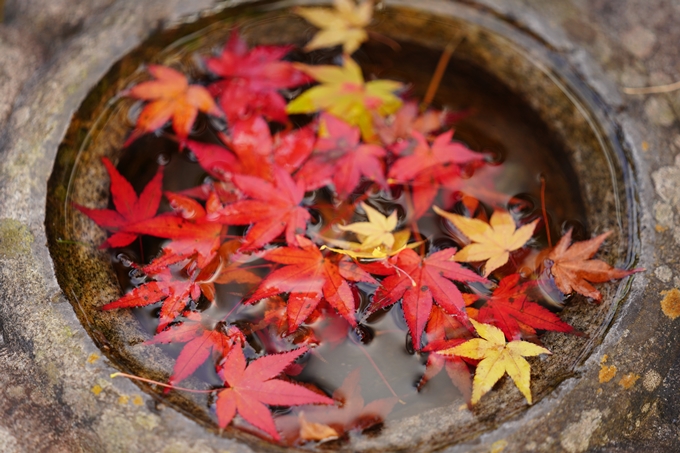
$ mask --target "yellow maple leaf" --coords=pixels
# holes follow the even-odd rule
[[[404,86],[399,82],[387,80],[376,80],[365,82],[361,69],[357,63],[346,55],[343,60],[343,66],[322,65],[312,66],[298,63],[295,66],[318,81],[320,85],[310,88],[288,104],[286,110],[290,114],[302,114],[326,111],[354,126],[358,126],[365,141],[372,141],[376,136],[373,126],[372,114],[376,113],[384,117],[398,110],[403,102],[393,93]]]
[[[479,323],[470,319],[480,337],[468,341],[452,348],[436,352],[442,355],[453,355],[477,360],[481,360],[477,366],[474,377],[471,403],[475,404],[507,373],[524,396],[529,404],[532,404],[532,397],[530,387],[530,365],[523,357],[534,356],[542,354],[551,354],[549,350],[529,342],[517,340],[506,343],[504,332],[492,325]]]
[[[492,214],[489,224],[480,220],[466,217],[444,211],[434,205],[435,212],[453,223],[457,229],[473,242],[455,254],[454,260],[460,262],[468,262],[487,261],[484,270],[485,277],[495,270],[504,265],[509,260],[509,253],[522,247],[533,235],[538,219],[517,229],[513,218],[507,211],[496,211]]]
[[[355,233],[361,242],[361,249],[366,250],[373,249],[382,245],[390,249],[394,246],[395,239],[392,232],[396,227],[398,222],[396,209],[389,216],[385,216],[375,209],[365,203],[361,203],[361,206],[365,212],[368,218],[368,222],[358,222],[343,226],[338,227],[343,231],[347,231]]]
[[[334,239],[324,238],[325,241],[340,248],[335,248],[324,245],[321,249],[328,249],[341,254],[347,255],[354,259],[383,259],[397,254],[407,248],[414,248],[420,245],[423,241],[407,244],[410,237],[410,230],[402,230],[393,234],[394,238],[394,243],[392,247],[387,247],[383,244],[372,248],[366,248],[360,243]]]
[[[343,45],[343,52],[349,54],[357,50],[361,44],[368,39],[368,34],[364,29],[371,21],[373,10],[373,2],[369,0],[356,4],[351,0],[334,0],[334,9],[314,7],[310,8],[296,8],[295,13],[301,16],[320,30],[305,47],[307,51],[339,45]]]

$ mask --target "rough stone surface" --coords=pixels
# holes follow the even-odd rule
[[[0,451],[73,452],[197,452],[252,452],[250,446],[214,434],[171,409],[157,410],[154,400],[129,381],[107,377],[114,369],[103,359],[91,359],[100,352],[85,332],[57,284],[47,250],[44,223],[46,184],[57,148],[64,135],[72,113],[108,67],[156,29],[216,4],[211,0],[8,0],[0,35],[0,125],[3,131],[0,153],[0,439]],[[680,252],[680,143],[674,129],[680,108],[680,92],[632,97],[621,92],[622,86],[673,81],[680,72],[680,3],[669,0],[565,0],[557,3],[540,0],[468,0],[460,3],[518,27],[527,37],[544,43],[576,69],[602,105],[602,116],[616,125],[637,183],[639,232],[636,264],[651,271],[634,277],[630,294],[622,303],[604,340],[574,373],[550,395],[514,419],[466,443],[447,448],[449,452],[486,452],[503,447],[502,451],[572,452],[671,452],[680,450],[677,421],[680,417],[680,319],[666,314],[660,302],[676,294],[678,267]],[[600,360],[606,354],[622,376],[641,376],[641,381],[628,387],[615,380],[599,382]]]

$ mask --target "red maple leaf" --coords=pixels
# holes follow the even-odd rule
[[[262,255],[263,259],[286,265],[269,274],[251,297],[246,300],[245,304],[283,293],[289,293],[287,310],[288,314],[288,332],[292,333],[304,322],[315,309],[323,297],[335,310],[353,326],[356,326],[355,313],[355,298],[347,280],[378,284],[368,273],[358,271],[354,268],[340,267],[331,259],[323,255],[317,246],[305,237],[298,236],[297,241],[301,248],[281,247],[267,251]]]
[[[165,196],[170,202],[171,207],[175,210],[175,214],[163,214],[131,225],[128,229],[136,233],[171,239],[173,241],[163,246],[163,255],[155,260],[146,267],[147,272],[154,272],[191,256],[195,256],[198,267],[203,267],[213,258],[220,244],[224,227],[219,223],[212,221],[210,215],[221,205],[214,192],[206,203],[207,211],[201,204],[190,198],[182,195],[166,192]]]
[[[173,128],[179,139],[185,139],[189,134],[199,111],[218,116],[223,116],[214,101],[210,93],[205,87],[198,85],[189,85],[186,77],[181,73],[168,67],[156,65],[151,65],[148,69],[156,80],[141,83],[131,88],[127,94],[135,98],[150,101],[142,110],[137,121],[136,127],[126,144],[130,142],[142,134],[154,131],[164,126],[166,122],[172,119]]]
[[[211,93],[219,97],[219,102],[227,116],[228,120],[233,123],[250,115],[262,115],[272,120],[284,123],[287,121],[286,100],[276,91],[285,88],[292,88],[310,82],[311,78],[297,69],[292,63],[280,60],[292,50],[293,46],[257,46],[249,51],[246,42],[240,38],[238,32],[233,32],[219,57],[207,59],[208,70],[223,78],[210,86]]]
[[[163,301],[160,312],[160,319],[157,332],[163,331],[185,308],[190,298],[197,302],[201,294],[200,287],[192,277],[185,279],[175,276],[169,267],[164,267],[153,273],[148,272],[149,276],[156,280],[145,283],[129,292],[117,300],[104,305],[101,309],[106,310],[147,306],[158,302]],[[146,272],[146,267],[141,269]]]
[[[359,183],[362,176],[377,183],[383,187],[387,187],[381,158],[385,156],[386,152],[382,147],[371,144],[360,144],[360,131],[358,127],[354,127],[330,114],[324,113],[320,119],[327,133],[317,139],[312,156],[296,174],[296,180],[304,182],[307,190],[315,190],[332,182],[339,197],[344,198],[350,194]]]
[[[204,317],[199,313],[187,311],[182,316],[186,319],[179,323],[171,325],[168,329],[156,334],[152,339],[145,342],[146,344],[169,343],[186,343],[176,360],[172,374],[168,381],[169,385],[175,385],[191,375],[201,365],[212,356],[216,363],[228,354],[234,344],[245,344],[245,338],[239,329],[234,326],[229,327],[225,333],[220,324],[211,328],[206,327]]]
[[[437,306],[433,306],[426,328],[427,345],[422,348],[421,352],[429,352],[425,371],[418,385],[418,389],[422,388],[428,381],[445,369],[452,382],[461,392],[466,400],[470,402],[471,398],[472,382],[469,368],[461,358],[456,356],[446,356],[435,353],[438,351],[448,349],[464,342],[472,336],[467,328],[453,317]]]
[[[356,368],[346,377],[341,386],[334,391],[332,398],[340,404],[330,407],[317,407],[305,408],[304,415],[315,423],[331,427],[339,435],[354,430],[362,431],[383,422],[398,401],[395,397],[379,399],[366,404],[361,392],[360,379],[360,369]],[[281,417],[276,419],[276,424],[281,432],[286,443],[291,445],[300,439],[300,419],[298,414]]]
[[[519,274],[512,274],[502,279],[483,307],[479,311],[476,320],[483,323],[494,325],[503,331],[508,341],[519,340],[522,335],[522,324],[537,329],[570,333],[574,332],[573,327],[561,320],[556,314],[536,303],[528,300],[526,289],[535,286],[535,282],[519,284],[521,278]]]
[[[116,247],[123,247],[133,242],[139,235],[138,233],[126,231],[129,226],[155,216],[160,203],[162,192],[162,167],[159,167],[158,171],[154,177],[145,187],[138,198],[132,186],[117,170],[108,158],[103,157],[102,161],[106,168],[111,181],[111,196],[116,210],[104,209],[91,209],[74,203],[75,207],[90,218],[98,225],[106,230],[115,232],[105,242],[101,244],[99,248]]]
[[[243,250],[258,249],[269,243],[285,231],[286,243],[293,245],[297,244],[296,235],[303,233],[306,229],[306,223],[311,217],[308,211],[300,205],[304,195],[304,188],[301,183],[295,183],[289,174],[282,169],[276,168],[274,172],[275,185],[256,177],[237,175],[233,176],[233,182],[242,193],[251,199],[239,201],[229,205],[214,213],[213,219],[226,225],[247,225],[252,224],[244,239]]]
[[[416,143],[412,154],[401,158],[394,163],[389,171],[389,177],[401,182],[410,181],[415,179],[419,175],[432,167],[440,166],[446,164],[462,164],[474,161],[483,160],[483,155],[469,150],[466,146],[461,143],[451,141],[453,136],[453,131],[451,130],[436,137],[431,146],[427,140],[421,133],[413,130],[411,134]]]
[[[200,165],[213,177],[222,181],[230,181],[234,174],[248,175],[258,177],[271,182],[273,178],[273,170],[275,165],[280,167],[291,173],[299,168],[311,153],[315,139],[315,134],[311,127],[306,127],[276,134],[272,137],[269,127],[263,118],[259,116],[255,116],[248,119],[236,122],[231,129],[231,138],[221,133],[220,137],[227,144],[229,149],[219,145],[188,141],[187,146],[197,158]]]
[[[467,316],[465,312],[465,302],[461,293],[451,281],[466,282],[488,282],[488,280],[454,262],[455,248],[449,248],[431,254],[424,259],[411,249],[405,249],[389,260],[391,275],[384,279],[376,292],[368,311],[373,312],[391,305],[402,299],[402,308],[412,339],[413,347],[418,351],[421,347],[421,335],[430,316],[434,301],[448,313],[458,317],[462,322],[467,322]]]
[[[296,359],[308,350],[304,347],[285,353],[265,356],[253,361],[246,368],[246,360],[241,348],[232,348],[225,361],[219,365],[218,373],[228,387],[218,392],[216,406],[218,425],[222,428],[226,427],[237,413],[246,421],[275,439],[279,440],[279,435],[267,405],[276,406],[292,406],[310,404],[333,404],[333,400],[302,386],[274,378],[282,372]]]

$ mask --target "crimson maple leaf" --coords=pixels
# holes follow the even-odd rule
[[[360,379],[360,369],[356,368],[346,377],[341,386],[336,389],[333,394],[333,399],[340,404],[330,407],[313,407],[304,409],[304,415],[315,423],[331,427],[338,435],[354,430],[362,431],[383,422],[398,401],[395,397],[379,399],[366,404],[361,392]],[[276,424],[281,432],[286,443],[293,444],[300,438],[301,425],[299,415],[295,414],[282,417],[276,419]]]
[[[315,190],[332,182],[339,197],[344,198],[350,194],[359,183],[362,176],[379,184],[383,187],[387,187],[382,164],[380,158],[384,157],[386,153],[382,147],[370,144],[360,144],[360,131],[358,127],[354,127],[332,115],[323,113],[321,121],[326,133],[317,139],[312,157],[296,174],[296,180],[304,182],[307,190]]]
[[[546,259],[557,286],[565,295],[575,291],[585,296],[590,297],[599,302],[602,297],[601,293],[593,287],[591,283],[600,283],[625,277],[644,270],[640,268],[631,270],[626,270],[614,268],[603,261],[595,259],[591,259],[604,241],[612,232],[607,232],[589,240],[577,242],[570,245],[572,230],[570,229],[560,240],[550,252]]]
[[[449,248],[431,254],[423,258],[411,249],[405,249],[388,261],[393,266],[388,270],[392,274],[385,278],[376,292],[368,311],[371,313],[391,305],[402,299],[402,308],[412,339],[413,347],[419,351],[421,347],[421,336],[430,315],[434,301],[447,312],[466,322],[465,302],[461,293],[451,281],[466,282],[489,282],[486,278],[482,277],[453,261],[456,248]]]
[[[143,268],[141,270],[148,273],[155,280],[146,283],[134,289],[115,301],[102,306],[103,311],[121,308],[130,308],[146,306],[163,301],[160,312],[160,321],[156,332],[162,332],[185,308],[190,298],[197,302],[201,294],[200,287],[191,276],[187,279],[180,278],[173,274],[170,267],[164,267],[152,273]]]
[[[193,152],[201,166],[213,177],[222,181],[230,181],[234,174],[254,176],[267,180],[271,182],[273,178],[273,169],[275,165],[280,167],[291,173],[299,168],[311,153],[315,139],[315,134],[311,127],[305,127],[288,132],[278,133],[272,137],[269,127],[262,117],[255,116],[248,119],[236,122],[231,129],[231,138],[221,133],[220,137],[228,144],[229,149],[219,145],[191,141],[187,141],[187,147]]]
[[[508,341],[521,339],[522,330],[520,323],[535,329],[547,330],[568,333],[574,332],[573,327],[561,320],[556,314],[536,303],[528,300],[526,289],[535,286],[535,282],[519,284],[521,278],[520,274],[512,274],[502,279],[483,307],[481,307],[476,318],[478,322],[494,325],[502,330]]]
[[[228,387],[218,392],[216,406],[218,424],[222,429],[229,424],[237,413],[246,421],[275,439],[280,439],[274,421],[266,405],[277,406],[293,406],[309,404],[333,404],[333,400],[302,386],[274,378],[278,375],[296,359],[308,350],[304,347],[285,353],[265,356],[255,360],[246,367],[246,360],[241,348],[233,348],[224,362],[220,364],[218,373]]]
[[[195,255],[198,267],[203,267],[213,258],[220,245],[224,226],[215,222],[209,216],[221,205],[213,192],[206,203],[207,211],[201,204],[190,198],[182,195],[166,192],[165,194],[176,214],[164,214],[130,225],[129,230],[136,233],[171,239],[173,241],[163,246],[163,255],[146,267],[147,272],[154,272],[182,260]]]
[[[151,132],[163,127],[168,120],[172,119],[173,128],[179,139],[185,139],[189,134],[199,111],[216,116],[223,116],[214,101],[210,93],[205,87],[198,85],[189,85],[186,77],[181,73],[168,67],[156,65],[151,65],[148,69],[156,80],[141,83],[131,88],[127,94],[135,98],[150,101],[142,110],[137,120],[136,128],[126,143],[129,143],[141,134]]]
[[[292,50],[293,46],[257,46],[249,51],[246,43],[235,30],[231,35],[220,56],[208,59],[206,63],[210,71],[223,78],[210,86],[212,94],[218,96],[220,105],[226,114],[228,119],[232,123],[251,115],[262,115],[274,121],[285,123],[288,118],[286,112],[286,101],[276,90],[295,87],[310,82],[311,78],[296,68],[289,62],[280,60]]]
[[[162,194],[162,167],[159,168],[155,176],[145,187],[138,198],[132,186],[117,170],[108,158],[103,157],[102,161],[106,168],[111,181],[110,191],[114,206],[117,210],[103,209],[92,209],[73,203],[75,207],[90,218],[98,225],[106,230],[115,232],[105,242],[101,244],[99,248],[118,247],[124,247],[133,242],[140,234],[126,231],[129,226],[144,220],[154,217],[158,209]]]
[[[463,343],[471,337],[469,330],[462,324],[439,307],[433,306],[426,328],[427,345],[422,348],[421,352],[429,352],[426,364],[426,369],[418,385],[418,389],[422,388],[428,381],[445,369],[454,385],[460,390],[466,401],[471,402],[472,381],[468,365],[458,356],[446,356],[435,353],[441,350],[445,350]]]
[[[295,183],[289,174],[281,168],[275,168],[274,173],[275,185],[256,177],[237,175],[233,176],[233,182],[240,191],[251,199],[239,201],[229,205],[214,213],[213,219],[226,225],[247,225],[252,224],[244,239],[243,250],[248,250],[260,248],[267,244],[284,232],[288,244],[294,245],[298,243],[295,236],[305,231],[307,222],[311,217],[308,211],[303,207],[299,206],[304,196],[304,188],[302,183]]]
[[[208,328],[203,324],[205,321],[200,313],[187,311],[183,313],[184,321],[171,325],[168,329],[156,334],[153,338],[145,342],[145,344],[172,343],[186,343],[176,360],[172,374],[168,381],[169,385],[175,385],[191,375],[202,364],[212,356],[217,361],[226,356],[234,344],[245,344],[245,338],[239,329],[234,326],[229,327],[226,332],[218,325],[212,328]]]
[[[463,143],[452,142],[453,132],[454,131],[450,130],[436,137],[431,146],[427,140],[421,133],[412,130],[411,134],[416,143],[412,154],[401,158],[394,163],[390,169],[389,173],[389,177],[401,182],[414,180],[418,175],[432,167],[439,166],[450,163],[453,164],[462,164],[473,161],[483,160],[483,155],[469,150]]]
[[[344,318],[353,326],[356,326],[355,313],[355,298],[347,280],[378,284],[369,274],[355,267],[340,267],[331,259],[323,255],[317,246],[305,237],[298,236],[297,241],[300,248],[282,247],[267,251],[262,255],[263,259],[286,265],[269,274],[251,297],[246,300],[245,304],[283,293],[289,293],[288,304],[288,332],[292,333],[305,321],[318,305],[322,297]]]

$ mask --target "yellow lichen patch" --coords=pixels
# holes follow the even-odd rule
[[[608,361],[608,356],[606,353],[601,359],[600,363],[599,380],[600,383],[605,383],[611,381],[614,377],[616,375],[617,369],[614,365],[610,366],[604,365]]]
[[[668,227],[663,226],[659,224],[656,224],[655,227],[656,232],[658,233],[662,233],[668,230]]]
[[[94,353],[91,353],[87,359],[87,363],[89,364],[92,364],[97,361],[100,357],[98,354]]]
[[[647,152],[650,148],[650,146],[648,142],[646,141],[644,141],[641,143],[641,147],[644,152]]]
[[[661,302],[661,307],[664,314],[671,319],[677,319],[680,315],[680,290],[674,288],[668,291],[662,291],[660,294],[665,296]]]
[[[118,404],[123,405],[127,405],[129,401],[129,397],[126,395],[120,395],[118,399]]]
[[[95,385],[91,388],[92,393],[97,396],[103,391],[103,389],[99,384]]]
[[[140,406],[144,404],[144,402],[141,396],[137,395],[132,399],[132,403],[137,406]]]
[[[495,442],[491,445],[490,452],[488,453],[499,453],[503,451],[509,443],[507,441],[502,439]]]
[[[631,372],[623,376],[619,382],[617,383],[625,389],[629,389],[633,387],[638,379],[640,379],[640,375]]]

